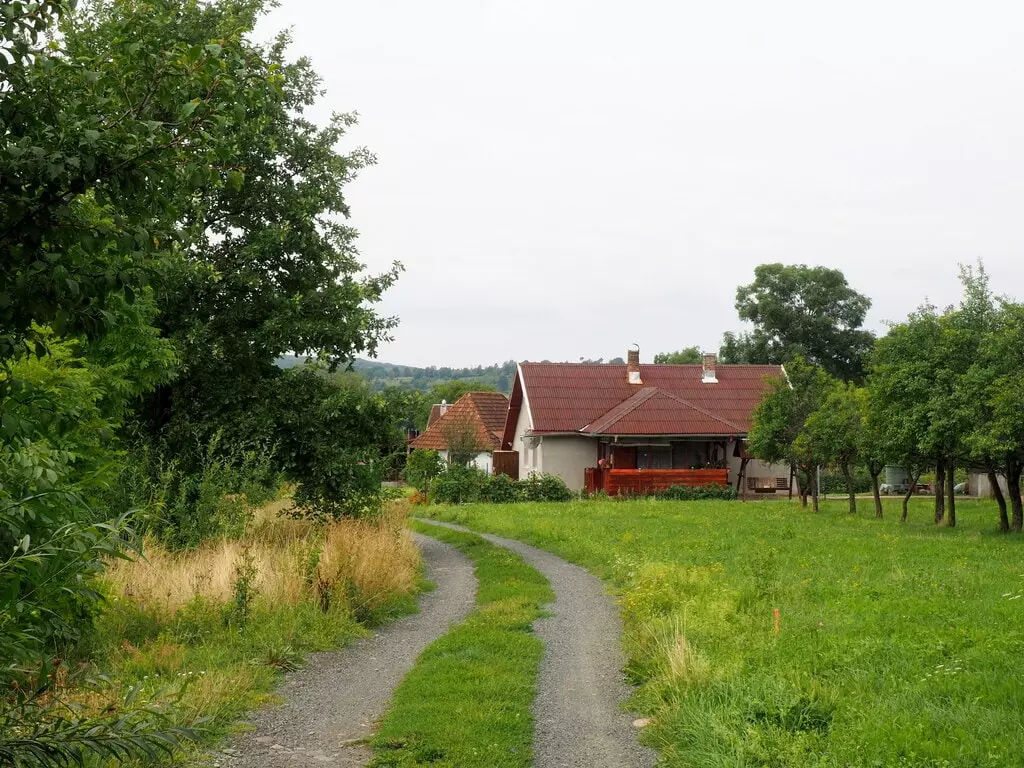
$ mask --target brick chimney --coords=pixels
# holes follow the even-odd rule
[[[716,376],[717,356],[715,353],[706,353],[702,355],[702,364],[703,372],[702,381],[705,383],[717,383],[718,380]]]
[[[628,383],[638,385],[643,384],[640,377],[639,348],[635,349],[629,349],[627,352],[627,377]]]

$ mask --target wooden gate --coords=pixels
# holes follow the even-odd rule
[[[519,461],[518,452],[514,450],[497,450],[493,452],[493,472],[495,475],[504,474],[515,480],[519,480]]]

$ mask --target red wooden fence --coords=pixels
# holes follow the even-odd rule
[[[679,469],[675,470],[629,469],[612,469],[586,468],[585,473],[585,489],[587,493],[603,491],[610,496],[625,495],[646,495],[666,490],[671,487],[678,486],[698,487],[703,486],[728,486],[728,469]]]

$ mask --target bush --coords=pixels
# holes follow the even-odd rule
[[[732,500],[736,498],[735,488],[731,486],[723,486],[711,485],[698,487],[680,486],[673,486],[657,494],[658,498],[669,500],[691,501],[696,500]]]
[[[485,472],[475,467],[465,467],[454,465],[432,481],[429,496],[431,503],[458,504],[481,502],[502,504],[520,502],[561,502],[573,500],[576,496],[559,477],[550,474],[534,473],[524,480],[516,481],[505,475],[490,476]]]
[[[465,467],[456,465],[450,467],[441,475],[433,479],[430,486],[430,499],[435,503],[459,504],[486,501],[486,493],[490,480],[487,473],[475,467]]]
[[[520,501],[556,502],[571,501],[574,497],[573,493],[561,478],[555,475],[546,473],[532,473],[524,480],[522,480],[516,485]]]
[[[485,489],[485,500],[491,503],[513,503],[519,500],[519,496],[516,481],[504,474],[498,474],[489,478],[487,486]]]

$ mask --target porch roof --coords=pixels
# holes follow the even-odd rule
[[[626,400],[617,405],[580,430],[582,434],[601,435],[646,436],[684,435],[689,436],[724,436],[742,434],[746,432],[744,427],[712,413],[679,396],[656,387],[645,387]]]

